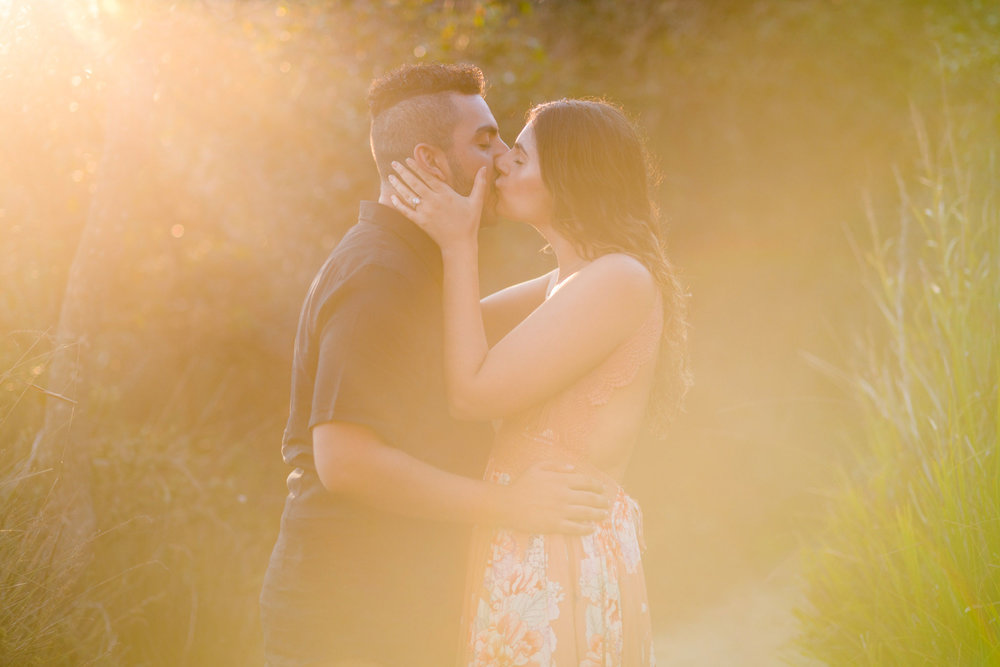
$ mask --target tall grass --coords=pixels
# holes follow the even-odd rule
[[[98,520],[98,533],[77,549],[56,549],[61,523],[51,490],[59,483],[53,470],[32,470],[29,463],[32,434],[42,420],[40,395],[30,387],[47,361],[46,342],[26,343],[23,352],[6,361],[0,381],[14,387],[0,404],[0,556],[0,665],[251,665],[261,663],[256,600],[273,535],[275,498],[262,476],[271,471],[253,457],[254,442],[274,443],[279,426],[265,419],[171,423],[180,410],[165,396],[163,416],[137,426],[102,419],[99,430],[76,444],[88,448],[91,497]],[[180,384],[174,393],[183,395],[191,389]]]
[[[33,387],[51,355],[50,346],[44,335],[30,332],[16,332],[2,338],[0,385],[0,490],[0,665],[80,664],[106,651],[105,630],[101,613],[93,607],[85,587],[76,575],[89,559],[82,549],[58,549],[58,525],[47,512],[54,476],[53,470],[32,470],[29,465],[31,424],[40,422],[40,403]]]
[[[72,575],[87,558],[80,551],[67,552],[56,549],[57,538],[43,514],[44,496],[29,497],[28,486],[37,487],[45,479],[33,479],[25,473],[8,468],[0,472],[0,663],[14,665],[77,664],[102,653],[105,644],[100,612],[90,607],[86,591]]]
[[[263,535],[269,535],[275,516],[260,509],[266,503],[232,481],[238,477],[231,466],[242,447],[216,438],[195,439],[181,435],[150,434],[142,438],[108,438],[92,444],[96,450],[93,495],[101,530],[83,548],[68,552],[55,548],[57,522],[45,511],[46,491],[53,483],[51,472],[28,476],[15,465],[24,461],[25,447],[0,472],[0,665],[252,665],[261,662],[256,601],[270,543]],[[206,457],[206,448],[231,448],[232,454],[215,472],[197,463]]]
[[[885,221],[872,214],[872,249],[864,253],[879,330],[869,336],[861,366],[850,381],[866,414],[858,464],[835,505],[825,544],[805,556],[808,608],[801,612],[800,650],[831,665],[1000,665],[1000,454],[997,450],[1000,400],[1000,203],[997,199],[997,137],[976,133],[977,142],[959,142],[950,130],[935,144],[919,119],[915,122],[921,157],[917,178],[900,178],[898,226],[891,235],[883,236]]]

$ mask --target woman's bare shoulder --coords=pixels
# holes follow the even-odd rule
[[[605,291],[631,302],[635,306],[648,308],[657,294],[656,281],[649,269],[639,259],[624,253],[609,253],[596,258],[586,268],[586,272],[590,274],[590,282],[602,285]]]

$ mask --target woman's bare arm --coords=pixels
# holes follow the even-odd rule
[[[394,164],[416,203],[409,207],[393,195],[393,205],[422,228],[440,245],[444,267],[445,361],[449,397],[455,416],[473,419],[489,419],[506,416],[546,400],[596,366],[641,325],[657,297],[656,281],[642,263],[620,252],[599,257],[563,281],[559,289],[491,348],[486,334],[479,294],[477,233],[485,190],[485,170],[478,171],[471,194],[465,198],[408,159],[409,170]]]
[[[487,344],[476,293],[478,268],[474,246],[457,244],[445,251],[444,306],[445,313],[446,373],[450,400],[457,416],[482,419],[502,417],[534,405],[550,397],[596,366],[639,328],[658,294],[652,276],[638,260],[621,254],[602,256],[563,282],[559,290],[491,348]]]

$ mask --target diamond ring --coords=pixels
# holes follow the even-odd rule
[[[421,201],[419,197],[412,197],[411,202],[412,206],[415,208],[419,205]]]

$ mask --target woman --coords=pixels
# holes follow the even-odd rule
[[[489,480],[507,484],[535,461],[563,460],[604,480],[612,503],[610,517],[585,536],[523,534],[507,530],[481,530],[474,543],[466,610],[463,664],[646,665],[653,663],[649,615],[640,556],[642,524],[638,507],[619,485],[645,418],[661,431],[687,387],[684,297],[665,254],[649,192],[645,155],[635,129],[616,107],[597,101],[563,100],[534,107],[512,150],[497,160],[497,213],[536,227],[555,253],[558,269],[479,301],[477,230],[487,187],[482,169],[469,197],[462,197],[411,161],[397,168],[395,207],[419,225],[440,245],[444,267],[446,375],[453,410],[470,419],[503,419],[486,474]]]

